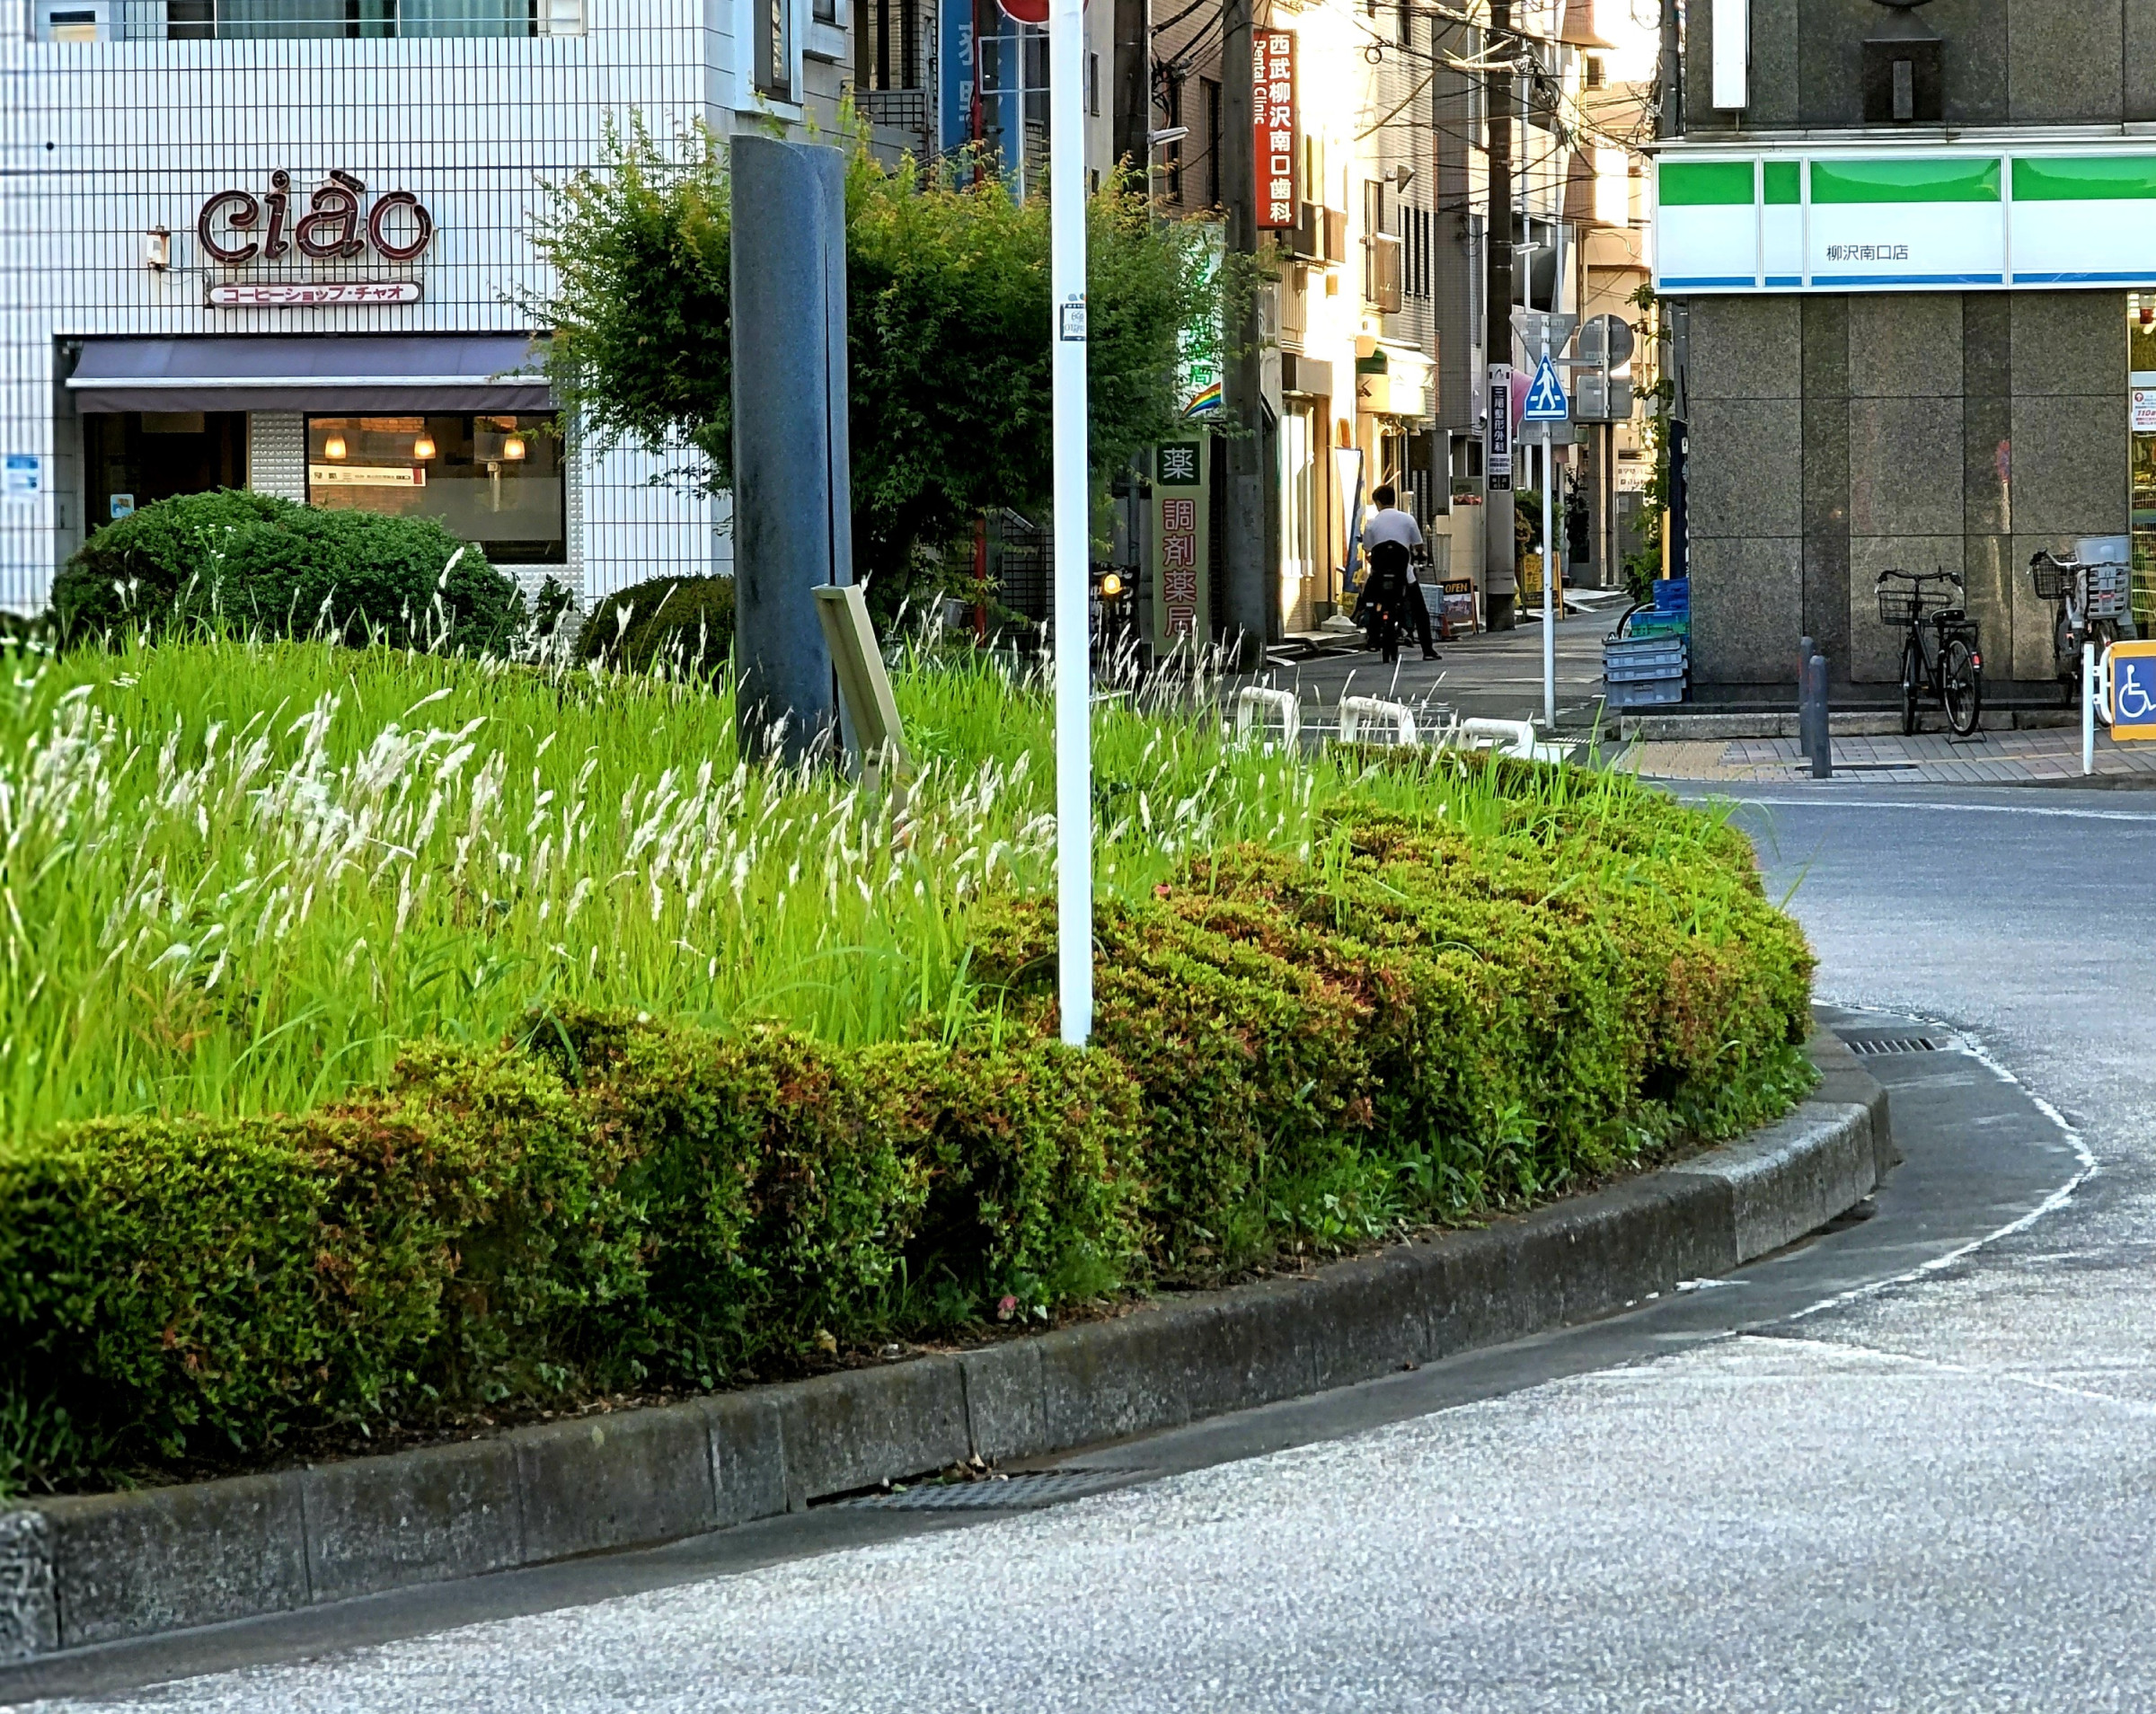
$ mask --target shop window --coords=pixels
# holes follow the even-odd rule
[[[246,418],[243,412],[199,412],[96,413],[83,418],[85,461],[87,526],[93,533],[109,523],[157,501],[179,496],[246,486]]]
[[[558,420],[551,415],[464,415],[311,417],[307,420],[308,499],[315,507],[434,518],[455,536],[478,546],[496,564],[558,564],[566,561],[566,484]]]

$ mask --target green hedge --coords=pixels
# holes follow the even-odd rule
[[[491,566],[478,548],[459,543],[432,519],[321,509],[246,490],[218,490],[161,500],[97,530],[60,570],[53,585],[53,614],[62,642],[76,645],[138,628],[155,633],[176,622],[208,621],[279,637],[324,634],[349,642],[500,649],[509,646],[524,616],[514,580]]]
[[[1797,929],[1762,897],[1749,851],[1733,835],[1702,864],[1698,840],[1657,841],[1655,818],[1685,811],[1639,802],[1624,824],[1557,817],[1475,837],[1376,812],[1330,826],[1307,861],[1244,845],[1197,859],[1158,897],[1100,907],[1095,1051],[1054,1042],[1054,914],[1030,899],[985,906],[969,925],[995,1035],[842,1050],[773,1028],[729,1037],[645,1017],[545,1016],[520,1043],[414,1050],[393,1089],[305,1117],[234,1120],[127,1118],[73,1127],[0,1158],[0,1484],[66,1484],[162,1462],[250,1457],[323,1431],[425,1423],[637,1386],[707,1387],[888,1336],[943,1333],[1013,1310],[1027,1315],[1145,1282],[1215,1277],[1287,1247],[1336,1248],[1421,1221],[1518,1205],[1638,1162],[1667,1142],[1723,1135],[1776,1115],[1802,1088],[1810,959]]]
[[[598,600],[577,636],[577,657],[641,672],[655,669],[705,676],[717,676],[730,658],[735,629],[735,583],[731,577],[663,577],[631,586]]]

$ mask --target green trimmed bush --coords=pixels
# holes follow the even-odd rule
[[[598,600],[577,636],[577,658],[642,673],[656,670],[711,678],[722,672],[730,656],[734,638],[736,587],[732,577],[662,577],[629,587]]]
[[[160,500],[102,528],[76,551],[55,579],[52,607],[61,641],[74,646],[138,629],[155,634],[178,623],[206,622],[273,637],[321,635],[349,643],[499,650],[510,645],[524,614],[515,582],[490,565],[478,548],[459,543],[432,519],[315,508],[270,496],[229,490]]]
[[[961,1017],[918,1019],[915,1038],[844,1047],[769,1023],[718,1030],[641,1014],[553,1008],[501,1046],[414,1047],[386,1086],[296,1117],[118,1118],[62,1127],[0,1148],[0,1486],[78,1485],[125,1471],[245,1461],[328,1434],[443,1425],[627,1389],[710,1387],[900,1337],[943,1336],[1013,1312],[1030,1318],[1135,1284],[1215,1280],[1287,1250],[1333,1252],[1420,1222],[1483,1216],[1776,1117],[1804,1087],[1810,955],[1793,923],[1769,906],[1742,839],[1652,796],[1535,771],[1487,770],[1493,797],[1414,798],[1412,770],[1450,761],[1388,761],[1317,824],[1308,853],[1235,842],[1184,860],[1165,882],[1099,901],[1094,1047],[1074,1051],[1055,1041],[1055,914],[1040,898],[996,894],[963,923],[980,1004]]]

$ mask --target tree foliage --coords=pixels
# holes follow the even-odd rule
[[[880,164],[857,138],[847,145],[847,256],[853,505],[856,569],[893,587],[906,584],[922,550],[956,541],[987,507],[1038,508],[1051,490],[1049,213],[1046,200],[1016,201],[994,172]],[[632,444],[671,459],[671,476],[716,492],[731,485],[730,190],[725,141],[699,126],[667,146],[635,122],[608,137],[602,165],[552,186],[535,238],[558,283],[526,306],[555,331],[545,362],[558,395],[598,446]],[[1235,289],[1201,223],[1163,220],[1119,177],[1088,199],[1090,430],[1092,469],[1102,479],[1180,422],[1179,362],[1218,360],[1224,292]]]

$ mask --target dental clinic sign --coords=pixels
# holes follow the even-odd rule
[[[346,277],[345,269],[323,278],[311,269],[370,257],[402,269],[417,263],[431,243],[436,229],[430,211],[410,191],[396,190],[370,198],[365,182],[349,172],[334,169],[301,200],[283,169],[270,173],[270,189],[261,196],[243,188],[220,190],[203,202],[196,221],[196,235],[207,261],[234,275],[260,271],[256,278],[231,278],[209,285],[208,302],[218,307],[293,307],[345,304],[395,304],[419,301],[421,284],[415,277],[370,280]]]
[[[2156,146],[2090,144],[2024,145],[1994,153],[1966,141],[1893,150],[1808,148],[1745,153],[1685,148],[1666,151],[1656,166],[1656,289],[1663,293],[2008,289],[2014,287],[2121,288],[2156,287]]]

